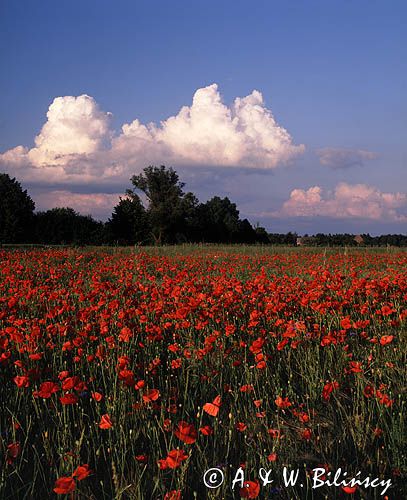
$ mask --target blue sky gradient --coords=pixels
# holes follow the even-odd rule
[[[335,199],[334,190],[339,183],[374,186],[376,194],[367,195],[366,202],[381,203],[378,193],[405,194],[407,183],[407,110],[406,87],[407,63],[407,3],[400,1],[195,1],[63,1],[19,2],[3,0],[0,6],[0,54],[3,70],[0,82],[0,153],[21,145],[30,149],[45,122],[48,109],[55,97],[90,95],[103,111],[112,113],[110,126],[117,137],[122,125],[139,118],[140,123],[159,122],[177,114],[182,106],[190,106],[195,90],[217,83],[224,103],[230,107],[235,98],[247,96],[255,89],[261,92],[266,106],[272,113],[278,125],[287,130],[295,145],[305,144],[305,152],[284,165],[261,171],[240,165],[235,169],[221,165],[190,167],[186,164],[172,164],[202,201],[216,194],[229,196],[252,222],[259,221],[271,231],[325,232],[406,232],[406,205],[402,198],[395,198],[373,216],[358,216],[357,208],[341,211],[342,203],[354,203],[346,199]],[[25,169],[0,159],[0,169],[19,177],[37,202],[37,208],[47,208],[54,201],[50,193],[57,191],[94,194],[121,193],[130,185],[121,177],[103,185],[75,180],[70,184],[31,178]],[[307,216],[293,206],[282,209],[294,189],[306,190],[319,185],[328,203],[315,202]],[[352,157],[349,164],[322,165],[318,151],[324,148],[347,151]],[[107,201],[92,213],[105,220],[112,211]],[[353,162],[355,151],[373,152],[376,157]],[[78,199],[76,208],[82,211],[89,207]]]

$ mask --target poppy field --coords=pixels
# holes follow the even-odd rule
[[[263,498],[385,498],[399,500],[406,494],[405,385],[407,298],[407,252],[396,249],[350,250],[197,247],[190,250],[174,249],[60,249],[0,250],[0,418],[0,499],[160,499],[169,500]],[[350,477],[390,479],[392,484],[382,496],[382,488],[343,485],[312,488],[313,469],[323,467],[327,474],[341,468]],[[225,481],[216,488],[207,487],[202,476],[212,467],[222,471]],[[299,471],[299,482],[288,487],[281,482],[282,468]],[[239,466],[244,472],[245,484],[230,488]],[[269,484],[264,485],[257,471],[269,470]]]

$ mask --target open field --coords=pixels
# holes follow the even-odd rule
[[[180,247],[0,250],[0,301],[1,499],[44,499],[66,494],[75,499],[141,499],[326,498],[386,498],[398,500],[406,496],[406,398],[407,252],[399,249],[336,249],[260,247],[184,246]],[[351,479],[361,470],[360,476],[392,481],[383,496],[384,487],[313,486],[312,469],[319,467],[333,473],[340,467]],[[226,478],[220,488],[208,489],[202,480],[206,470],[217,467]],[[282,468],[301,471],[295,487],[282,484]],[[230,487],[240,465],[250,487]],[[274,483],[263,486],[258,469],[272,470],[268,478]]]

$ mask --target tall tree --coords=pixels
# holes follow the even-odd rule
[[[202,222],[200,219],[199,211],[200,203],[196,196],[193,193],[189,192],[183,196],[181,204],[182,226],[176,236],[177,242],[198,242],[202,241]]]
[[[241,243],[250,244],[254,244],[258,240],[256,231],[254,229],[248,220],[249,219],[244,219],[241,221],[239,221],[239,229],[237,237],[237,242]]]
[[[142,174],[138,175],[134,175],[131,179],[134,188],[126,192],[130,195],[134,195],[134,189],[141,190],[146,196],[148,203],[147,213],[148,213],[151,226],[151,234],[156,244],[172,243],[176,243],[180,237],[187,238],[185,231],[185,221],[191,208],[194,204],[194,198],[192,194],[185,195],[183,189],[185,184],[179,181],[178,174],[171,168],[166,168],[163,164],[160,167],[150,166],[144,169]]]
[[[7,243],[17,243],[30,242],[33,236],[32,232],[35,204],[31,198],[16,179],[11,177],[5,173],[0,173],[0,242]]]
[[[148,215],[138,195],[134,193],[130,193],[126,198],[120,198],[119,204],[115,206],[112,215],[107,224],[110,234],[112,239],[120,244],[144,244],[149,242],[150,225]]]
[[[222,198],[216,196],[209,200],[202,206],[201,215],[204,219],[205,223],[204,236],[205,241],[216,243],[227,243],[238,242],[241,225],[239,217],[239,212],[235,204],[230,201],[228,197]]]

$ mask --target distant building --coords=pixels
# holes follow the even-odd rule
[[[364,238],[359,234],[354,237],[354,241],[359,245],[363,244],[364,242]]]

